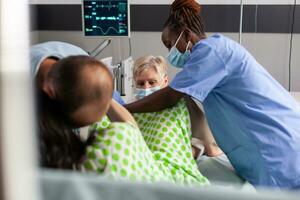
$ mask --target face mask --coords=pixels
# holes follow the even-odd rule
[[[144,89],[136,88],[137,94],[136,92],[136,97],[137,99],[141,99],[159,90],[160,90],[160,86],[155,86],[155,87]]]
[[[175,44],[171,49],[167,57],[169,63],[175,67],[179,68],[183,68],[183,67],[191,53],[189,49],[188,51],[188,47],[190,43],[190,40],[188,43],[186,47],[186,49],[184,53],[181,53],[176,47],[177,44],[183,33],[182,31],[178,38]]]

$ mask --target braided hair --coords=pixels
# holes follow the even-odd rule
[[[186,28],[188,28],[196,34],[200,36],[205,36],[204,26],[203,21],[200,15],[201,10],[201,6],[194,0],[176,0],[172,3],[169,16],[167,20],[164,25],[164,28],[169,27],[172,31],[176,32],[180,32]]]

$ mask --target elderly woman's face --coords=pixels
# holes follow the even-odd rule
[[[150,67],[142,71],[135,77],[135,81],[136,87],[142,89],[146,89],[158,86],[160,86],[160,88],[166,87],[168,83],[168,79],[167,76],[161,77],[161,75],[156,71],[154,67]]]

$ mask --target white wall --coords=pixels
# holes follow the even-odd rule
[[[289,62],[290,40],[290,34],[259,34],[252,33],[248,34],[243,34],[243,41],[242,43],[261,64],[286,88],[288,88],[288,77],[289,73],[288,72]]]
[[[168,52],[161,42],[161,33],[157,32],[131,32],[132,55],[133,59],[137,59],[138,57],[151,54],[154,55],[159,55],[166,56]],[[33,44],[47,41],[56,40],[68,42],[79,46],[87,51],[92,50],[102,39],[84,37],[81,31],[35,31],[32,37],[36,40],[32,41],[32,45]],[[129,44],[127,38],[116,38],[118,39],[113,39],[111,45],[104,50],[99,56],[99,59],[105,57],[110,56],[114,56],[114,64],[125,58],[129,56]],[[171,80],[179,70],[173,67],[169,67],[168,72]],[[224,34],[236,40],[238,39],[238,34]]]
[[[300,49],[300,35],[298,34],[299,35],[294,35],[293,41],[294,41],[292,56],[292,68],[291,72],[292,82],[292,91],[300,91],[300,53],[299,55]]]
[[[288,70],[289,58],[290,38],[290,34],[271,34],[251,33],[249,34],[243,34],[243,44],[266,69],[285,87],[288,88]],[[132,44],[132,55],[134,59],[144,55],[152,54],[165,56],[168,52],[161,42],[161,34],[158,32],[132,32],[131,36]],[[77,45],[88,51],[93,49],[97,43],[103,41],[100,39],[84,37],[81,31],[40,31],[34,33],[39,38],[34,42],[42,42],[52,40],[59,40],[69,42]],[[103,52],[99,57],[114,56],[114,62],[120,61],[128,56],[128,39],[114,39],[110,46],[106,49]],[[300,91],[300,79],[298,78],[300,74],[300,59],[297,54],[300,50],[300,35],[294,35],[294,44],[292,60],[292,89],[295,91]],[[173,67],[169,67],[169,74],[171,78],[179,71]],[[238,33],[229,33],[225,35],[237,41],[238,37]]]
[[[267,70],[285,87],[288,88],[289,60],[290,40],[291,34],[275,34],[245,33],[243,36],[243,44]],[[159,32],[132,32],[131,36],[132,44],[132,54],[134,59],[140,56],[149,54],[160,55],[166,55],[167,51],[162,45]],[[34,43],[52,40],[60,40],[76,44],[87,50],[87,51],[92,50],[101,39],[84,37],[80,31],[35,31],[32,34],[32,42]],[[296,91],[300,91],[300,79],[298,78],[300,74],[300,57],[296,55],[300,50],[300,34],[295,34],[293,41],[292,66],[292,90]],[[117,62],[128,56],[128,39],[114,39],[111,45],[103,52],[102,57],[114,55],[114,61]],[[295,0],[244,0],[244,4],[294,4]],[[30,0],[30,3],[35,4],[80,4],[82,0]],[[130,0],[131,4],[169,4],[173,2],[173,0]],[[202,4],[240,4],[241,0],[198,0]],[[224,34],[238,41],[238,34],[234,33]],[[171,78],[176,74],[177,69],[170,67],[169,72]],[[300,0],[298,0],[296,4],[300,4]]]

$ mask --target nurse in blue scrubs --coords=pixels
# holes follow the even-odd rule
[[[255,59],[248,51],[237,43],[218,33],[206,38],[203,26],[203,22],[200,16],[200,6],[193,0],[175,0],[171,7],[170,15],[165,24],[162,36],[163,43],[169,50],[168,60],[174,66],[182,69],[173,80],[169,86],[142,99],[126,106],[130,112],[149,112],[161,110],[174,105],[185,95],[191,96],[203,104],[207,119],[210,127],[218,144],[228,157],[239,175],[254,185],[280,188],[293,189],[300,187],[300,107],[290,95]]]

